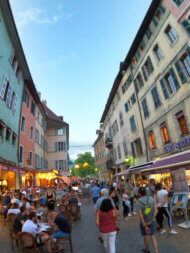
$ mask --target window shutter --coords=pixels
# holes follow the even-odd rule
[[[146,100],[145,98],[142,102],[142,105],[145,119],[147,116],[148,118],[149,113]]]
[[[147,59],[151,69],[151,72],[155,71],[154,70],[154,68],[151,60],[149,56],[148,59]]]
[[[159,7],[161,11],[163,14],[164,14],[166,10],[165,9],[161,3]]]
[[[151,91],[152,96],[155,107],[156,108],[161,105],[161,103],[157,88],[156,85]]]
[[[190,35],[190,21],[188,21],[187,19],[181,22],[181,23],[188,34]]]
[[[139,144],[140,151],[141,155],[143,154],[142,145],[140,137],[138,140]]]
[[[125,111],[128,112],[129,111],[129,107],[127,102],[125,105]]]
[[[173,68],[172,66],[169,70],[170,73],[173,79],[176,89],[179,89],[180,87],[180,85],[178,81],[177,77]]]
[[[138,95],[138,93],[139,91],[137,81],[135,78],[134,82],[135,90]]]
[[[179,61],[177,60],[175,63],[175,67],[177,71],[179,76],[182,83],[183,85],[187,80],[187,79],[183,71],[183,68],[181,66]]]
[[[15,56],[15,50],[13,48],[9,58],[9,63],[10,61],[11,65],[13,64],[13,60]]]
[[[145,67],[143,65],[142,70],[144,78],[145,81],[149,80],[148,79],[146,74]]]
[[[153,23],[155,26],[156,28],[158,26],[158,22],[154,16],[152,20],[153,22]]]
[[[6,98],[6,105],[9,107],[10,102],[12,93],[12,88],[10,84],[9,85]]]
[[[132,156],[136,157],[134,156],[136,156],[135,148],[134,144],[135,146],[134,142],[131,142],[131,143]]]
[[[187,53],[190,58],[190,46],[188,46],[186,50]]]
[[[134,92],[132,96],[133,104],[136,103],[136,97]]]
[[[14,116],[16,114],[17,106],[17,96],[15,93],[13,104],[12,111]]]
[[[143,47],[144,49],[145,47],[146,46],[144,41],[143,38],[141,42]]]
[[[0,96],[3,100],[4,98],[6,89],[8,82],[8,78],[6,74],[5,73],[3,80],[1,91]]]
[[[26,102],[26,89],[24,87],[23,92],[22,101],[25,102]]]
[[[58,151],[58,142],[55,142],[55,151]]]
[[[168,91],[166,87],[164,79],[162,78],[160,81],[160,82],[162,89],[165,99],[168,99],[169,97]]]
[[[125,91],[125,83],[122,87],[122,92],[124,95]]]

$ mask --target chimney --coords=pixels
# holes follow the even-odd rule
[[[42,102],[46,107],[47,105],[47,100],[42,100]]]

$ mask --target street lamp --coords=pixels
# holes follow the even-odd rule
[[[86,162],[83,164],[84,169],[85,168],[90,165]],[[87,176],[87,170],[85,170],[85,176]]]
[[[80,167],[81,166],[77,164],[73,167],[76,167],[74,168],[78,170]],[[77,174],[79,177],[78,171]]]

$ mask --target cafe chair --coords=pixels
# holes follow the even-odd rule
[[[80,218],[80,212],[79,207],[77,203],[71,203],[70,205],[69,203],[70,217],[75,220],[81,219]]]
[[[69,237],[67,238],[59,238],[58,241],[69,241],[70,248],[70,252],[73,253],[72,238],[72,220],[70,220],[70,230]]]
[[[16,214],[10,213],[12,214],[7,215],[8,222],[13,226],[14,225],[14,221],[16,218]]]
[[[37,243],[36,239],[32,234],[25,232],[21,232],[19,235],[19,239],[21,243],[22,248],[24,253],[31,253],[40,252],[44,253],[43,245],[38,246]]]
[[[13,227],[14,223],[14,218],[13,214],[10,214],[8,217],[8,221],[9,233],[11,241],[12,252],[14,249],[14,240],[16,243],[17,248],[18,246],[18,239],[19,241],[18,235],[15,234],[14,231]]]

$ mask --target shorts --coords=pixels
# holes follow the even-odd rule
[[[96,204],[96,203],[99,198],[100,197],[93,197],[93,203]]]
[[[156,223],[154,220],[148,227],[150,230],[150,234],[147,234],[145,230],[145,228],[140,222],[140,227],[141,235],[144,236],[148,235],[151,236],[155,234],[156,228]]]
[[[61,230],[58,231],[52,234],[52,236],[54,239],[65,238],[69,238],[69,233],[62,232]]]

